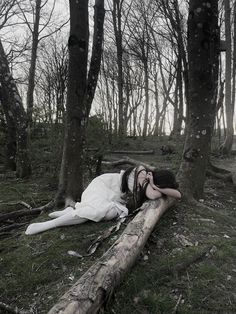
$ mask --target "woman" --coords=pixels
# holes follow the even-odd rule
[[[50,229],[63,226],[80,224],[90,220],[97,222],[103,220],[110,220],[118,217],[122,218],[128,215],[128,210],[125,205],[127,202],[126,198],[128,195],[132,195],[132,209],[135,209],[141,206],[144,201],[148,199],[155,199],[159,198],[163,195],[170,196],[176,198],[181,198],[181,194],[177,189],[178,186],[173,175],[170,171],[166,170],[149,171],[142,166],[133,167],[119,173],[109,173],[101,175],[92,180],[91,182],[82,194],[81,201],[76,203],[74,208],[68,207],[61,211],[57,211],[50,214],[49,215],[53,220],[29,225],[25,233],[28,235],[36,234]]]

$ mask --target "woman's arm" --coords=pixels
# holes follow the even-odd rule
[[[179,199],[181,198],[181,194],[178,190],[171,188],[160,188],[154,184],[153,179],[152,173],[148,173],[147,178],[149,179],[149,183],[146,192],[146,196],[151,199],[159,198],[163,194],[174,198]]]
[[[162,195],[162,194],[159,190],[155,189],[153,189],[153,188],[150,184],[149,182],[146,189],[146,197],[151,200],[157,199],[161,197]]]

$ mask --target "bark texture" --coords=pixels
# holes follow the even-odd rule
[[[181,189],[187,198],[201,198],[203,194],[205,178],[206,168],[210,151],[211,138],[215,115],[219,60],[218,62],[219,48],[218,19],[218,0],[212,0],[204,3],[200,0],[191,0],[189,4],[188,31],[188,52],[189,70],[188,74],[189,80],[189,96],[187,128],[187,132],[182,159],[178,175]]]
[[[232,56],[231,49],[232,51],[231,28],[231,9],[229,0],[224,0],[225,18],[225,36],[226,40],[225,41],[226,45],[225,60],[225,106],[226,122],[227,126],[226,131],[226,137],[224,142],[221,147],[222,154],[229,155],[232,148],[233,143],[234,131],[233,121],[234,113],[234,102],[232,98],[231,99],[232,93],[232,85],[231,81],[232,73]]]
[[[103,33],[103,25],[105,12],[104,9],[104,0],[95,0],[94,33],[92,53],[89,74],[87,70],[88,66],[89,23],[88,25],[88,0],[70,0],[70,34],[68,43],[69,55],[68,84],[66,111],[67,116],[62,160],[59,181],[59,185],[58,192],[56,196],[56,203],[60,204],[66,199],[66,205],[70,205],[73,202],[79,201],[83,190],[84,152],[86,137],[86,131],[90,110],[96,87],[100,67],[102,51]]]
[[[57,304],[50,310],[48,314],[54,314],[58,313],[63,314],[82,314],[89,313],[94,314],[106,303],[113,291],[116,285],[120,283],[122,279],[128,271],[134,264],[145,244],[147,240],[161,216],[174,202],[172,199],[160,200],[144,203],[143,208],[128,225],[120,237],[104,255],[73,285],[69,291],[65,293]]]
[[[39,28],[40,18],[41,4],[41,0],[36,0],[35,10],[34,23],[34,24],[32,32],[32,40],[31,55],[29,73],[28,81],[27,100],[27,111],[28,127],[28,131],[30,130],[32,123],[32,118],[34,103],[34,99],[35,79],[36,64],[37,58],[37,52],[39,40]]]
[[[16,172],[17,176],[21,178],[28,177],[31,173],[31,167],[29,155],[29,147],[27,129],[27,124],[26,115],[20,95],[18,89],[10,71],[8,63],[2,43],[0,42],[0,72],[1,94],[1,99],[3,108],[5,112],[7,111],[8,120],[9,124],[9,131],[15,129],[16,149]]]

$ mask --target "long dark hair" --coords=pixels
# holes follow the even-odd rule
[[[156,186],[160,188],[170,188],[177,189],[179,185],[178,184],[176,181],[176,180],[175,176],[173,172],[169,170],[162,170],[154,169],[156,170],[152,171],[153,175],[153,181]]]
[[[140,172],[141,171],[145,170],[148,172],[149,170],[144,167],[144,169],[140,170],[139,171],[139,167],[129,167],[124,173],[122,177],[121,184],[121,192],[126,194],[125,197],[127,204],[127,208],[131,211],[136,209],[140,207],[147,199],[146,194],[146,190],[148,183],[148,181],[144,181],[143,186],[139,185],[137,179]],[[134,172],[134,182],[133,189],[131,192],[128,186],[128,182],[129,176],[133,170]]]

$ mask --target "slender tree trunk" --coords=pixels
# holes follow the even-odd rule
[[[231,73],[232,75],[231,66],[231,51],[232,47],[231,40],[231,20],[230,22],[231,12],[230,4],[229,0],[224,0],[225,10],[225,32],[226,44],[225,67],[225,102],[226,122],[227,126],[226,133],[226,137],[224,142],[221,147],[221,153],[229,155],[232,148],[234,131],[233,124],[233,117],[234,113],[232,100],[231,97],[232,97],[231,90]]]
[[[145,111],[144,118],[143,135],[142,133],[144,139],[147,135],[147,130],[149,114],[149,81],[148,68],[148,64],[147,59],[146,57],[144,61],[143,59],[144,70],[144,74],[145,88]]]
[[[188,126],[181,165],[178,175],[181,189],[185,196],[190,199],[194,198],[198,199],[203,196],[206,168],[210,151],[211,135],[214,123],[216,104],[216,97],[218,74],[219,37],[218,32],[218,0],[208,0],[208,7],[200,0],[190,0],[189,8],[188,27],[188,49],[189,71],[189,105]]]
[[[19,92],[11,73],[9,67],[7,59],[1,41],[0,42],[0,74],[1,92],[3,93],[4,97],[3,96],[5,110],[8,110],[8,115],[12,118],[12,122],[14,121],[16,133],[16,175],[21,178],[30,176],[31,172],[31,166],[30,162],[28,141],[27,128],[27,122],[26,115]]]
[[[28,84],[27,97],[27,112],[28,126],[28,130],[29,132],[32,125],[32,118],[34,102],[35,77],[37,55],[37,53],[39,38],[39,26],[40,18],[41,4],[41,0],[36,0],[35,14],[34,17],[35,18],[34,25],[32,33],[32,41],[31,56],[29,72]]]
[[[116,43],[116,47],[118,74],[118,122],[119,120],[118,127],[118,134],[120,138],[124,137],[126,133],[126,131],[124,127],[124,116],[123,89],[123,52],[122,39],[121,18],[122,17],[121,13],[121,9],[122,5],[120,0],[113,0],[113,13],[112,11],[113,19],[113,24],[115,36]]]
[[[155,83],[154,81],[155,95],[155,110],[156,108],[155,124],[154,135],[157,136],[159,135],[159,131],[160,115],[159,102],[158,95],[157,80],[157,76],[156,74]]]
[[[87,115],[89,115],[96,88],[101,65],[102,55],[103,32],[103,28],[105,13],[104,4],[104,0],[97,0],[95,1],[94,10],[94,23],[93,42],[92,53],[88,76],[87,89],[87,98],[86,96],[87,104],[86,103],[87,110]]]

